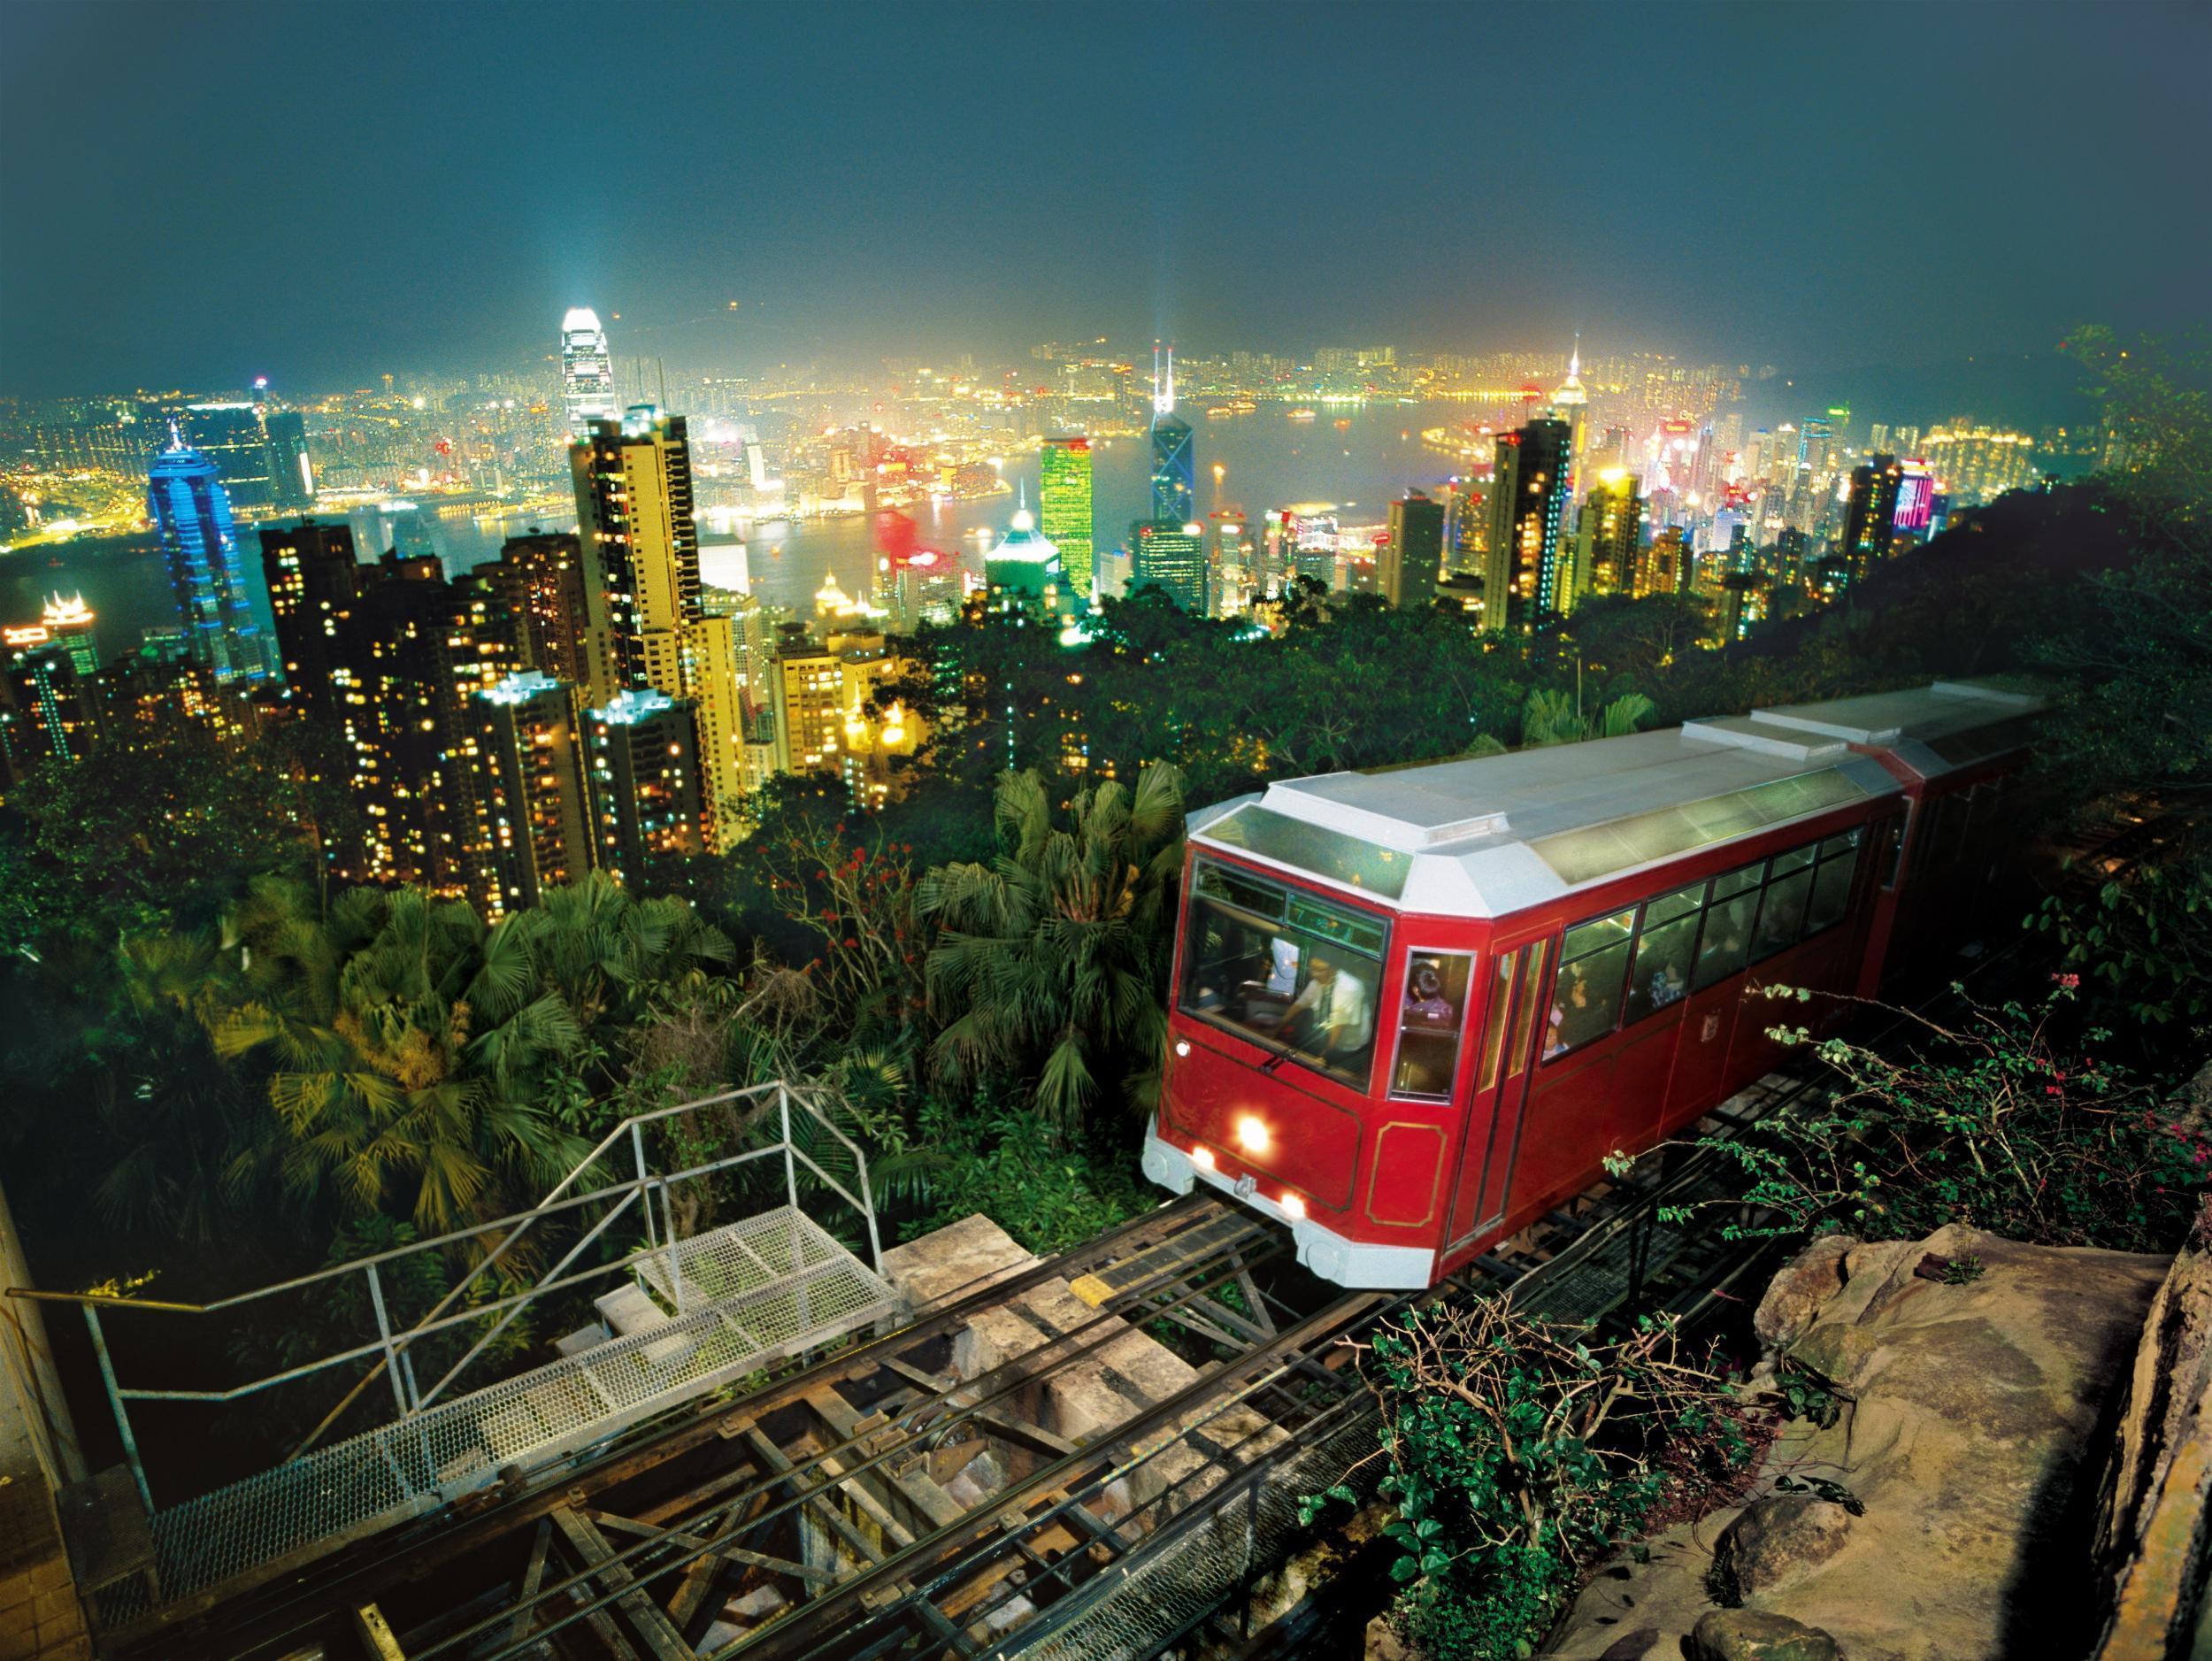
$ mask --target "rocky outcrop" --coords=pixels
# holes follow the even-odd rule
[[[1711,1611],[1700,1618],[1691,1634],[1688,1651],[1694,1661],[1837,1661],[1840,1651],[1830,1634],[1784,1616],[1741,1609]]]
[[[1849,1235],[1831,1234],[1814,1241],[1773,1279],[1753,1315],[1755,1333],[1769,1350],[1785,1349],[1804,1332],[1827,1302],[1844,1288],[1846,1256],[1859,1242]]]
[[[2091,1548],[2095,1497],[2121,1387],[2168,1260],[2114,1251],[2031,1247],[1968,1229],[1947,1228],[1922,1242],[1872,1244],[1840,1238],[1816,1243],[1776,1281],[1757,1318],[1779,1347],[1778,1359],[1839,1398],[1832,1424],[1793,1420],[1769,1452],[1753,1503],[1666,1531],[1647,1542],[1649,1563],[1621,1563],[1599,1573],[1555,1634],[1548,1653],[1595,1661],[1649,1632],[1641,1657],[1840,1655],[1849,1661],[1961,1661],[2085,1654],[2093,1642],[2099,1598]],[[1782,1617],[1801,1633],[1745,1618]],[[1716,1584],[1740,1606],[1716,1609]]]
[[[2205,1590],[2208,1567],[2212,1569],[2212,1198],[2206,1199],[2188,1248],[2177,1256],[2151,1306],[2134,1358],[2114,1451],[2112,1488],[2102,1520],[2100,1542],[2108,1575],[2110,1612],[2097,1652],[2098,1661],[2169,1661],[2188,1655],[2212,1655],[2212,1597]]]
[[[1836,1555],[1845,1545],[1852,1514],[1845,1505],[1828,1500],[1795,1495],[1770,1495],[1744,1508],[1721,1535],[1715,1555],[1713,1582],[1732,1603],[1778,1591]]]

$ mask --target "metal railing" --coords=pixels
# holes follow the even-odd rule
[[[800,1166],[856,1211],[864,1227],[872,1267],[880,1271],[881,1247],[864,1153],[810,1099],[780,1080],[631,1116],[618,1125],[533,1208],[205,1303],[9,1287],[4,1296],[81,1307],[128,1467],[150,1518],[157,1509],[127,1403],[133,1402],[227,1403],[334,1368],[376,1357],[375,1364],[292,1453],[286,1464],[303,1456],[380,1376],[388,1379],[396,1411],[403,1421],[430,1409],[525,1310],[541,1296],[669,1260],[665,1281],[681,1319],[687,1276],[679,1270],[672,1188],[781,1155],[788,1204],[798,1211]],[[103,1309],[206,1317],[240,1310],[264,1300],[362,1277],[376,1330],[373,1340],[225,1389],[168,1390],[125,1386],[119,1381],[101,1318]],[[746,1103],[776,1111],[781,1134],[772,1143],[659,1174],[648,1167],[646,1127],[674,1116]],[[387,1300],[386,1273],[399,1263],[503,1231],[503,1236],[412,1326],[396,1330]],[[539,1225],[598,1203],[608,1207],[529,1288],[455,1311],[455,1304]],[[433,1384],[422,1388],[415,1377],[414,1354],[427,1338],[495,1315],[497,1319]],[[860,1192],[856,1197],[793,1139],[794,1107],[850,1153]],[[634,1207],[642,1221],[646,1245],[617,1259],[568,1273],[571,1265]],[[627,1142],[634,1174],[592,1185],[592,1170]]]

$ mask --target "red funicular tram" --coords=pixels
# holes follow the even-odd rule
[[[1770,1069],[1779,1056],[1762,984],[1869,993],[1906,952],[1956,931],[1992,873],[2006,793],[2022,764],[2037,701],[1968,683],[1689,722],[1683,728],[1478,758],[1294,781],[1192,815],[1163,1102],[1144,1151],[1147,1175],[1179,1193],[1203,1180],[1287,1223],[1310,1269],[1348,1287],[1427,1286],[1589,1184],[1609,1151],[1646,1150]]]

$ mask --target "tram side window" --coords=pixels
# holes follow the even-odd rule
[[[1426,1100],[1449,1100],[1465,1016],[1473,959],[1468,955],[1414,950],[1408,951],[1405,985],[1399,1012],[1399,1033],[1390,1088],[1393,1096]]]
[[[1283,1050],[1287,1059],[1365,1089],[1371,1072],[1377,1026],[1376,1007],[1386,929],[1379,919],[1203,861],[1195,873],[1188,911],[1180,1002],[1183,1010],[1270,1050]]]
[[[1766,887],[1752,942],[1750,961],[1758,963],[1794,943],[1800,936],[1813,875],[1814,849],[1808,847],[1777,855],[1770,860]]]
[[[1613,1031],[1619,1012],[1636,912],[1634,907],[1585,922],[1566,930],[1544,1051],[1547,1060],[1563,1055]]]
[[[1829,838],[1820,844],[1817,867],[1803,934],[1809,936],[1840,922],[1847,909],[1856,868],[1861,833],[1855,828]]]
[[[1624,1008],[1624,1022],[1632,1023],[1684,997],[1689,990],[1693,956],[1697,941],[1707,884],[1701,882],[1647,902],[1640,919]]]
[[[1486,1091],[1497,1084],[1506,1024],[1512,1000],[1514,977],[1519,957],[1518,951],[1509,951],[1494,958],[1493,985],[1485,1019],[1483,1041],[1477,1076],[1477,1091]]]
[[[1763,861],[1715,878],[1694,982],[1695,989],[1702,990],[1733,974],[1745,965],[1753,924],[1756,916]]]

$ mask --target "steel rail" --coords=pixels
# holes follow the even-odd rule
[[[569,1470],[570,1486],[586,1483],[657,1451],[640,1469],[649,1469],[715,1439],[734,1405],[757,1419],[799,1402],[809,1390],[860,1370],[874,1357],[949,1334],[980,1313],[1049,1281],[1171,1240],[1212,1214],[1231,1210],[1217,1196],[1196,1193],[1165,1203],[1054,1257],[995,1280],[987,1273],[952,1289],[945,1301],[904,1326],[828,1355],[737,1403],[695,1403],[675,1411],[658,1428]],[[289,1588],[289,1596],[253,1588],[211,1588],[158,1610],[116,1636],[126,1651],[156,1635],[173,1636],[175,1628],[232,1597],[260,1596],[265,1601],[250,1614],[251,1624],[265,1627],[286,1619],[285,1611],[311,1604],[318,1612],[345,1588],[374,1576],[381,1566],[449,1555],[457,1549],[444,1511],[379,1538],[386,1549],[356,1556],[335,1573],[330,1587]],[[477,1534],[488,1522],[519,1511],[526,1521],[558,1502],[544,1489],[534,1488],[487,1503],[468,1514],[465,1532]],[[1267,1235],[1263,1219],[1255,1218],[1244,1247]],[[1118,1317],[1106,1310],[1076,1332]],[[286,1631],[316,1617],[310,1613]]]
[[[1032,1388],[1096,1351],[1132,1335],[1118,1297],[1079,1326],[967,1381],[902,1409],[884,1425],[770,1473],[761,1482],[700,1511],[674,1518],[653,1537],[642,1539],[603,1562],[541,1590],[531,1607],[580,1588],[590,1600],[518,1642],[482,1654],[475,1661],[498,1661],[524,1653],[548,1635],[619,1602],[632,1588],[599,1592],[588,1584],[610,1567],[652,1554],[676,1534],[699,1534],[741,1503],[790,1485],[793,1497],[747,1520],[750,1526],[803,1511],[813,1499],[794,1481],[834,1461],[840,1468],[832,1480],[840,1484],[890,1462],[908,1450],[905,1443],[887,1447],[850,1463],[849,1453],[1002,1373],[1012,1375],[1002,1388],[926,1422],[930,1435],[983,1417],[995,1403]],[[519,1604],[437,1642],[409,1660],[424,1661],[512,1622]],[[1147,1305],[1145,1319],[1171,1317],[1175,1309],[1235,1280],[1234,1267],[1199,1288],[1187,1290],[1166,1306]],[[716,1550],[710,1542],[657,1564],[650,1572],[657,1575],[682,1568]],[[1155,1286],[1171,1290],[1179,1274],[1187,1274],[1194,1265],[1180,1263],[1124,1296],[1133,1301]],[[1041,1352],[1067,1345],[1077,1336],[1110,1324],[1111,1328],[1059,1356],[1041,1373],[1033,1364]],[[996,1495],[988,1509],[993,1515],[1004,1508]],[[1226,1254],[1218,1249],[1197,1266]]]

